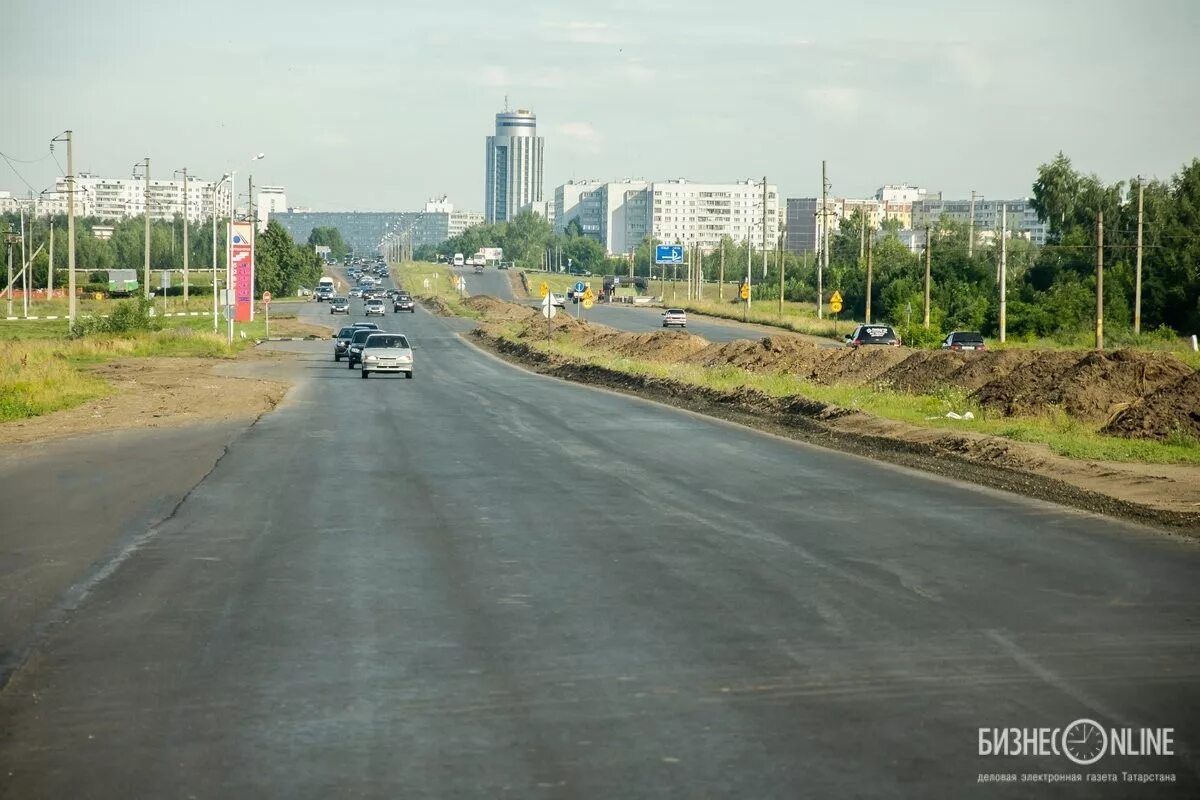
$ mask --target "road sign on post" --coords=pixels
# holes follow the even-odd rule
[[[272,294],[268,291],[264,291],[262,295],[262,301],[265,305],[269,305],[272,299]]]
[[[683,263],[684,258],[683,245],[656,245],[655,260],[655,264],[678,264]]]
[[[549,291],[549,286],[547,282],[544,281],[539,284],[539,296],[544,299],[548,297]]]
[[[586,288],[585,284],[581,280],[574,285],[575,292],[580,293],[584,292]]]

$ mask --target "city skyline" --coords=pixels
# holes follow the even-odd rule
[[[208,179],[235,168],[245,173],[250,153],[269,154],[254,170],[257,182],[287,185],[295,205],[337,210],[417,208],[429,194],[448,194],[463,207],[476,208],[485,170],[477,145],[506,99],[543,117],[546,187],[584,176],[733,181],[766,174],[785,197],[813,196],[819,188],[819,161],[828,159],[834,195],[866,198],[882,183],[915,183],[961,198],[974,189],[991,196],[1027,196],[1037,166],[1062,150],[1083,170],[1113,182],[1140,174],[1166,179],[1195,155],[1194,132],[1200,122],[1197,60],[1190,47],[1200,10],[1185,1],[1161,0],[1129,14],[1117,3],[1064,2],[1051,8],[1014,0],[1001,15],[938,0],[901,8],[877,5],[867,12],[768,4],[766,25],[720,3],[660,3],[649,9],[618,1],[575,18],[549,8],[517,20],[504,9],[470,2],[452,19],[439,8],[398,9],[372,3],[351,4],[315,27],[306,21],[325,6],[309,2],[242,7],[225,1],[197,9],[149,11],[130,1],[83,8],[61,20],[41,13],[36,2],[18,0],[8,12],[0,46],[5,72],[23,77],[7,86],[12,112],[0,119],[0,151],[22,163],[13,164],[38,192],[62,172],[48,153],[48,139],[68,127],[76,132],[78,170],[119,177],[147,154],[162,171],[185,167]],[[1095,49],[1099,40],[1154,44],[1128,59]],[[28,189],[5,164],[0,185],[20,196]],[[72,41],[47,62],[45,42]],[[122,91],[95,91],[99,81],[123,80]],[[273,33],[261,44],[238,37],[258,30]],[[494,47],[507,40],[532,46]]]

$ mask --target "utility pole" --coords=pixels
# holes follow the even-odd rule
[[[817,267],[817,319],[823,319],[823,272],[828,263],[828,209],[827,192],[828,186],[826,161],[822,159],[822,189],[820,213],[821,217],[821,252]]]
[[[767,200],[768,196],[767,189],[767,176],[763,175],[762,209],[762,276],[764,283],[767,277],[768,255],[767,222]]]
[[[1103,212],[1098,210],[1096,227],[1097,235],[1096,268],[1096,308],[1095,331],[1095,346],[1097,350],[1104,350],[1103,321]]]
[[[1142,177],[1138,175],[1138,203],[1135,280],[1134,336],[1140,335],[1141,319],[1142,269],[1143,251],[1143,205],[1144,193]]]
[[[865,323],[870,324],[871,322],[872,285],[873,277],[873,237],[867,237],[866,262],[867,273],[866,282],[865,313]]]
[[[926,247],[924,295],[923,327],[928,330],[930,326],[931,308],[931,253],[932,245],[931,230],[929,226],[926,226]]]
[[[254,267],[256,255],[256,242],[257,226],[256,211],[254,206],[253,183],[253,177],[250,173],[248,176],[248,205],[249,219],[251,223],[251,228],[250,251],[251,255],[250,262],[251,266],[250,289],[251,297],[250,310],[251,320],[253,320],[255,303],[253,301],[255,288],[254,284],[256,276]]]
[[[718,295],[718,301],[723,301],[723,288],[725,265],[725,254],[724,239],[722,239],[721,246],[719,268]]]
[[[150,272],[151,242],[151,225],[150,212],[151,208],[150,193],[150,158],[146,157],[144,162],[145,168],[144,213],[144,295],[148,301],[151,297]]]
[[[6,286],[7,312],[7,317],[13,317],[13,298],[12,289],[14,281],[12,267],[12,255],[13,235],[10,228],[6,234],[6,240],[8,253],[7,266],[7,282]]]
[[[73,170],[73,135],[71,130],[67,130],[54,140],[59,140],[64,136],[67,144],[67,180],[69,185],[68,200],[68,313],[69,325],[73,325],[76,317],[76,285],[75,266],[76,262],[75,219],[75,176]]]
[[[785,265],[783,255],[783,232],[781,228],[778,238],[776,252],[776,264],[779,271],[779,289],[778,312],[781,318],[783,315],[784,290],[785,286]]]
[[[751,290],[745,302],[745,310],[748,317],[748,311],[751,305],[752,299],[752,226],[748,221],[747,236],[747,260],[746,283],[747,288]]]
[[[697,288],[696,297],[697,301],[703,300],[703,286],[704,274],[703,270],[704,260],[703,250],[697,247],[696,264],[697,262]]]
[[[975,220],[975,207],[976,191],[972,189],[971,194],[969,217],[969,222],[968,251],[968,258],[973,257],[973,252]]]
[[[860,264],[864,256],[865,251],[866,231],[867,221],[865,207],[860,210],[861,217],[860,222],[860,255],[859,253]]]
[[[186,167],[182,169],[183,175],[183,204],[184,208],[183,219],[183,288],[184,310],[188,308],[189,294],[189,232],[188,209],[188,175]]]
[[[1007,220],[1006,215],[1007,203],[1002,203],[1001,247],[1000,252],[1000,262],[999,266],[1000,274],[999,307],[999,339],[1001,343],[1006,342],[1006,284],[1007,276],[1006,272],[1007,250]]]
[[[54,221],[52,216],[49,222],[48,255],[47,295],[47,302],[52,301],[53,290],[54,268]]]
[[[26,244],[26,232],[24,212],[24,207],[22,207],[20,219],[21,231],[21,257],[22,267],[21,272],[22,284],[23,316],[28,317],[28,285],[29,263]],[[30,236],[32,232],[32,218],[30,224]],[[32,192],[31,194],[31,209],[32,207]]]

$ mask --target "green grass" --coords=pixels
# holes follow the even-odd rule
[[[481,314],[464,305],[457,291],[453,287],[451,281],[452,273],[446,265],[429,262],[404,262],[391,264],[390,268],[399,285],[408,290],[416,298],[436,298],[446,305],[453,315],[479,320]],[[429,280],[429,289],[425,288],[425,280]]]
[[[1073,419],[1062,413],[1017,418],[996,416],[969,401],[960,389],[935,395],[909,394],[871,386],[825,385],[806,381],[784,373],[757,373],[730,366],[710,367],[613,357],[561,337],[553,341],[532,343],[539,350],[585,361],[620,372],[679,381],[691,385],[722,391],[749,388],[777,398],[800,396],[828,404],[923,427],[992,435],[1046,446],[1056,454],[1075,459],[1172,464],[1200,464],[1200,442],[1181,436],[1167,442],[1128,439],[1101,435],[1096,427]],[[944,416],[949,411],[974,413],[974,420],[951,420]],[[514,338],[516,327],[509,327],[504,334]]]

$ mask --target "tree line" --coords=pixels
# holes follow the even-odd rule
[[[1132,343],[1137,225],[1137,179],[1105,184],[1097,176],[1080,173],[1063,153],[1039,166],[1032,188],[1032,206],[1050,231],[1046,245],[1036,246],[1024,238],[1012,237],[1007,242],[1007,336],[1019,339],[1053,338],[1068,344],[1084,344],[1094,327],[1098,214],[1103,213],[1104,303],[1106,339],[1115,344]],[[872,250],[872,317],[902,327],[911,342],[936,341],[950,330],[978,330],[991,337],[998,333],[999,302],[998,273],[1000,250],[998,235],[968,248],[968,225],[944,217],[931,228],[931,325],[923,329],[925,257],[900,241],[895,221],[876,232]],[[1177,334],[1200,332],[1200,159],[1194,159],[1168,180],[1143,181],[1142,337],[1174,338]],[[563,261],[599,274],[629,274],[629,260],[607,257],[598,241],[584,235],[574,219],[560,235],[541,217],[523,213],[509,222],[476,226],[438,246],[419,248],[415,257],[431,260],[458,252],[470,255],[483,247],[500,247],[519,267],[538,268],[547,249],[560,248]],[[784,269],[784,299],[816,303],[817,254],[769,253],[766,276],[761,273],[761,250],[727,238],[700,259],[705,280],[718,280],[723,262],[725,281],[741,281],[751,261],[753,299],[778,299],[780,269]],[[823,276],[824,301],[837,289],[845,300],[843,315],[862,320],[866,304],[865,216],[856,210],[831,237],[828,270]],[[661,272],[653,263],[655,242],[647,238],[633,252],[633,273],[658,278]]]
[[[114,221],[76,217],[76,269],[87,274],[85,278],[77,272],[77,282],[86,289],[107,290],[107,271],[113,269],[136,269],[140,277],[144,264],[145,222],[141,216]],[[256,292],[269,291],[280,295],[293,293],[301,286],[313,286],[321,274],[321,264],[312,247],[297,245],[282,225],[272,221],[256,238]],[[68,248],[67,220],[64,214],[54,217],[39,217],[25,220],[31,253],[46,244],[31,263],[31,286],[45,288],[50,265],[48,240],[53,222],[55,289],[67,286]],[[189,224],[188,237],[189,267],[198,274],[211,270],[213,225],[216,224],[217,262],[219,271],[226,268],[226,243],[227,219],[208,220]],[[172,221],[151,220],[151,270],[178,270],[183,268],[183,219],[177,215]],[[0,230],[20,231],[19,215],[10,213],[0,216]],[[94,228],[100,225],[113,226],[112,236],[105,240],[96,237]],[[20,250],[14,245],[14,273],[19,269]],[[209,291],[207,277],[202,284],[193,288],[197,294]]]

